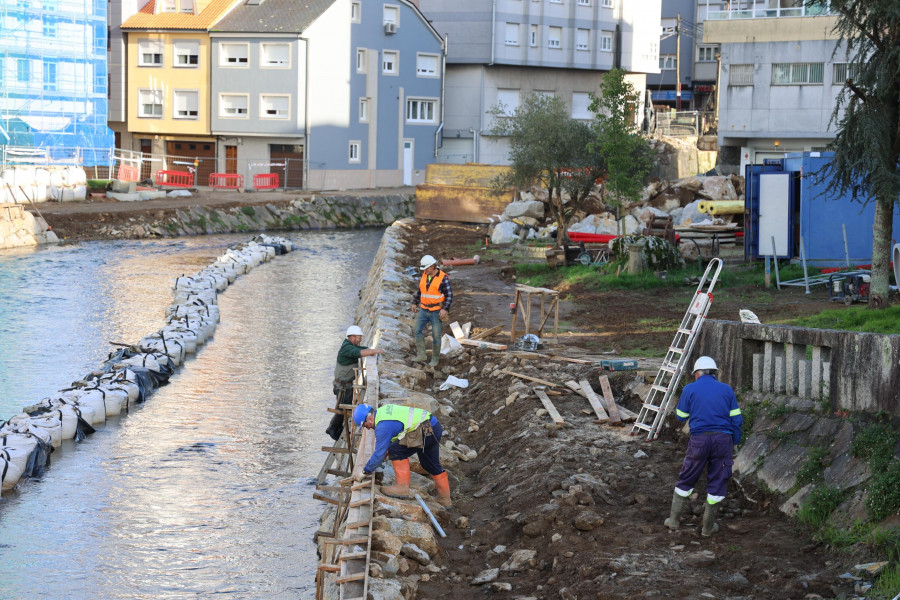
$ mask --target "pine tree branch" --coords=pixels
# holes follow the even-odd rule
[[[853,82],[853,80],[848,78],[845,82],[846,86],[864,103],[868,102],[868,98],[864,91],[857,87]]]
[[[880,39],[875,36],[872,32],[868,30],[860,20],[856,19],[846,7],[846,5],[835,6],[836,3],[832,2],[830,6],[842,14],[846,20],[850,22],[857,31],[860,32],[872,42],[878,50],[884,50],[884,46]]]

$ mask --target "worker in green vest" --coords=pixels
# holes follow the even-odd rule
[[[396,485],[381,487],[385,495],[401,498],[409,498],[410,468],[409,457],[416,453],[422,467],[432,476],[437,491],[438,503],[445,507],[452,506],[448,475],[440,465],[439,444],[442,434],[442,427],[437,418],[424,410],[402,405],[386,404],[376,410],[368,404],[360,404],[353,410],[352,419],[355,426],[375,430],[375,450],[362,471],[357,474],[358,481],[372,473],[383,461],[387,454],[391,459],[397,481]]]

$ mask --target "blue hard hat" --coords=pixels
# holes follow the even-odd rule
[[[374,410],[370,405],[363,403],[354,408],[352,415],[353,422],[356,427],[360,427],[363,423],[367,417],[370,412]]]

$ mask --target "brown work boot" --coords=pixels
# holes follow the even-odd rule
[[[409,484],[410,480],[410,463],[408,459],[392,461],[396,480],[396,484],[392,486],[382,486],[381,492],[387,496],[404,499],[408,499],[410,496]]]

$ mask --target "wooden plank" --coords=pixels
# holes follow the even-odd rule
[[[470,337],[469,339],[474,340],[482,340],[502,331],[503,327],[502,325],[497,325],[487,330]]]
[[[624,407],[617,407],[622,421],[624,422],[635,421],[637,414]],[[565,382],[566,387],[586,398],[585,394],[578,383],[572,380]],[[605,402],[605,398],[599,398],[602,406]]]
[[[544,407],[548,412],[552,420],[559,425],[564,425],[564,422],[561,416],[549,398],[543,390],[538,389],[534,390],[536,394],[541,401]]]
[[[326,447],[322,446],[322,451],[339,454],[351,454],[351,450],[345,447]]]
[[[584,393],[584,395],[589,402],[600,422],[605,422],[610,420],[608,415],[596,394],[591,387],[587,380],[580,380],[578,383]]]
[[[458,340],[462,340],[467,338],[463,331],[458,322],[454,321],[449,324],[450,329],[454,336]]]
[[[537,359],[547,359],[586,365],[599,365],[599,361],[595,361],[565,357],[556,355],[550,355],[541,353],[522,351],[514,351],[509,353],[514,356],[528,360]]]
[[[473,340],[464,338],[456,340],[462,345],[479,348],[495,350],[505,350],[509,347],[507,345],[488,342],[481,340]]]
[[[611,422],[614,425],[620,425],[622,422],[617,405],[616,404],[611,389],[607,375],[601,375],[599,379],[604,398],[605,398]]]
[[[523,379],[544,385],[550,387],[557,387],[560,385],[555,383],[514,372],[504,369],[502,373],[514,376]]]
[[[369,536],[360,536],[356,537],[351,537],[340,540],[340,545],[358,545],[367,544],[369,540]]]
[[[329,497],[323,494],[315,493],[313,495],[313,499],[318,500],[337,505],[340,505],[340,501],[336,499]]]

